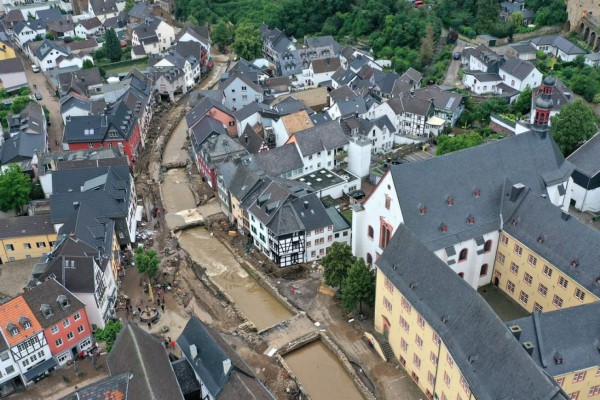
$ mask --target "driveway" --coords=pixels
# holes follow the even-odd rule
[[[58,99],[48,83],[43,72],[33,73],[30,61],[22,51],[18,50],[18,54],[21,58],[23,62],[28,83],[32,92],[39,91],[42,96],[42,100],[38,102],[46,107],[50,114],[50,125],[48,128],[48,144],[50,152],[61,150],[62,137],[63,131],[63,124],[60,112],[60,104]],[[34,90],[34,84],[36,87]]]
[[[458,77],[458,72],[461,65],[461,61],[452,59],[447,70],[443,81],[443,85],[452,86],[457,85],[463,85]],[[452,53],[453,54],[456,52],[462,52],[463,47],[458,45],[453,48]]]

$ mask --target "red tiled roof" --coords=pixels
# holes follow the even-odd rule
[[[43,330],[30,308],[24,300],[22,296],[19,296],[1,305],[0,306],[0,327],[10,347],[14,346],[17,344]],[[22,317],[26,317],[31,323],[32,327],[26,330],[19,324],[19,319]],[[14,336],[7,330],[7,325],[10,323],[16,325],[19,330],[18,334]]]

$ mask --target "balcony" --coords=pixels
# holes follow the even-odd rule
[[[334,158],[337,162],[337,160],[341,160],[347,157],[347,152],[345,151],[337,151],[335,155],[334,154]]]

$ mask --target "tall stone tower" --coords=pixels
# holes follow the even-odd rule
[[[580,31],[580,22],[583,17],[589,15],[594,17],[600,20],[600,4],[598,1],[590,0],[567,0],[567,6],[568,18],[569,30]]]

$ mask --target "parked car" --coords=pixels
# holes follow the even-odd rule
[[[396,165],[409,163],[409,161],[402,158],[397,158],[392,160],[391,159],[391,164]]]
[[[349,192],[349,196],[355,199],[355,200],[359,200],[364,198],[366,196],[364,191],[360,190],[356,190],[350,193]]]
[[[40,69],[37,65],[33,64],[31,66],[33,72],[36,73],[40,72]]]
[[[460,60],[461,58],[461,52],[457,52],[459,51],[455,52],[454,51],[453,56],[454,60]]]
[[[34,94],[35,99],[39,101],[40,100],[42,100],[42,96],[40,92],[39,91],[35,91]]]

